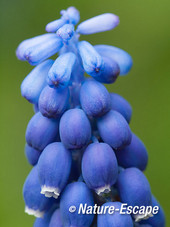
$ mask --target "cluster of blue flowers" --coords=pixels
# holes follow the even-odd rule
[[[124,51],[116,47],[105,45],[92,45],[86,41],[79,41],[80,34],[86,35],[113,29],[119,24],[119,19],[115,14],[106,13],[87,20],[81,23],[74,29],[80,18],[78,10],[73,7],[67,9],[61,11],[61,18],[47,24],[46,29],[48,33],[23,41],[18,47],[16,53],[18,59],[28,62],[35,67],[22,82],[21,89],[22,96],[34,105],[35,114],[29,122],[26,131],[26,142],[25,153],[28,161],[33,167],[26,180],[23,189],[23,193],[25,204],[25,211],[29,214],[36,216],[34,227],[88,227],[92,226],[105,227],[165,227],[165,220],[163,210],[152,195],[149,183],[143,172],[147,166],[148,158],[147,150],[141,140],[131,132],[129,125],[132,113],[132,109],[129,103],[122,97],[115,93],[109,93],[103,84],[113,84],[119,76],[127,74],[132,66],[132,60],[130,55]],[[123,215],[118,213],[97,215],[91,214],[78,214],[78,208],[80,204],[108,206],[120,207],[123,202],[131,206],[152,206],[157,204],[160,208],[158,214],[152,217],[144,215],[129,214]],[[58,53],[57,60],[47,59]],[[68,211],[71,206],[75,206],[75,212]],[[86,73],[92,78],[84,78]]]

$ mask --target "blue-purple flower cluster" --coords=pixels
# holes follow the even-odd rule
[[[22,82],[21,89],[22,96],[34,105],[35,114],[29,122],[26,131],[26,140],[25,153],[28,161],[33,167],[24,184],[23,192],[26,212],[37,217],[33,227],[88,227],[92,226],[105,227],[131,227],[135,226],[144,227],[165,227],[165,221],[164,214],[161,206],[158,214],[152,217],[144,215],[129,214],[123,215],[116,213],[111,215],[107,214],[95,216],[94,214],[78,214],[78,208],[80,204],[108,206],[120,207],[121,203],[126,203],[130,206],[151,206],[159,204],[152,195],[149,183],[143,172],[147,166],[148,158],[147,151],[143,143],[131,130],[129,126],[132,113],[132,109],[129,103],[122,97],[115,93],[109,93],[103,84],[110,84],[115,82],[118,77],[127,74],[132,66],[132,57],[126,52],[116,47],[105,45],[92,45],[86,41],[79,41],[80,34],[85,35],[111,30],[119,24],[119,19],[115,14],[107,13],[94,17],[83,22],[76,26],[80,18],[78,10],[73,7],[61,11],[61,18],[47,24],[46,29],[48,33],[25,40],[18,47],[16,53],[18,59],[28,62],[35,67]],[[77,208],[75,212],[70,212],[69,208],[73,205]],[[57,60],[48,59],[58,53]],[[92,78],[85,78],[86,73]]]

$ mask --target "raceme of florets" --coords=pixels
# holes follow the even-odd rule
[[[131,105],[121,96],[115,93],[109,93],[104,84],[113,84],[119,76],[127,75],[132,66],[132,58],[127,52],[116,47],[107,45],[93,45],[86,41],[79,41],[80,35],[85,35],[112,30],[119,24],[119,17],[111,13],[106,13],[87,20],[77,25],[80,19],[79,11],[72,6],[67,9],[61,11],[61,18],[46,24],[47,33],[25,40],[17,47],[16,54],[19,59],[27,62],[36,67],[26,76],[21,85],[21,95],[33,104],[35,114],[29,122],[26,131],[26,137],[25,154],[29,163],[33,166],[24,184],[23,193],[25,204],[25,212],[36,217],[34,227],[110,227],[152,227],[165,227],[165,219],[163,211],[153,195],[148,181],[143,172],[146,168],[148,161],[147,149],[143,143],[131,130],[129,125],[132,115]],[[114,207],[118,209],[124,203],[130,206],[141,206],[145,207],[155,205],[159,206],[160,211],[157,215],[132,213],[123,215],[117,212],[113,214],[100,214],[88,213],[84,214],[78,212],[80,205],[91,206],[101,205],[101,209]],[[58,53],[58,57],[54,59],[54,55]],[[69,210],[74,207],[74,211]]]

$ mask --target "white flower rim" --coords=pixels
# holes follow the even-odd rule
[[[44,212],[39,210],[35,210],[30,208],[27,206],[25,208],[25,213],[30,214],[28,215],[33,215],[38,218],[42,218],[44,216]]]
[[[146,214],[140,214],[134,215],[135,221],[136,222],[140,222],[138,221],[149,219],[147,218],[153,217],[153,216],[152,212],[151,214],[144,213]]]
[[[112,190],[111,189],[110,185],[105,185],[105,186],[95,189],[96,193],[100,196],[106,193],[108,193]]]
[[[60,194],[60,192],[59,188],[51,187],[44,185],[41,187],[41,194],[45,194],[44,195],[49,198],[54,197],[56,200],[59,196]]]

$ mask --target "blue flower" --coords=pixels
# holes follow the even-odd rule
[[[47,197],[53,197],[57,199],[67,182],[70,174],[71,164],[71,153],[64,147],[62,143],[58,142],[57,142],[49,144],[43,151],[41,155],[37,165],[39,178],[41,187],[41,194],[43,194]]]
[[[97,227],[132,227],[134,226],[133,223],[131,216],[128,214],[120,214],[120,212],[114,210],[114,212],[113,214],[109,214],[108,211],[106,214],[102,214],[98,215],[97,222]],[[122,203],[118,202],[108,202],[104,204],[103,203],[102,207],[114,207],[114,209],[119,209],[120,211]]]

